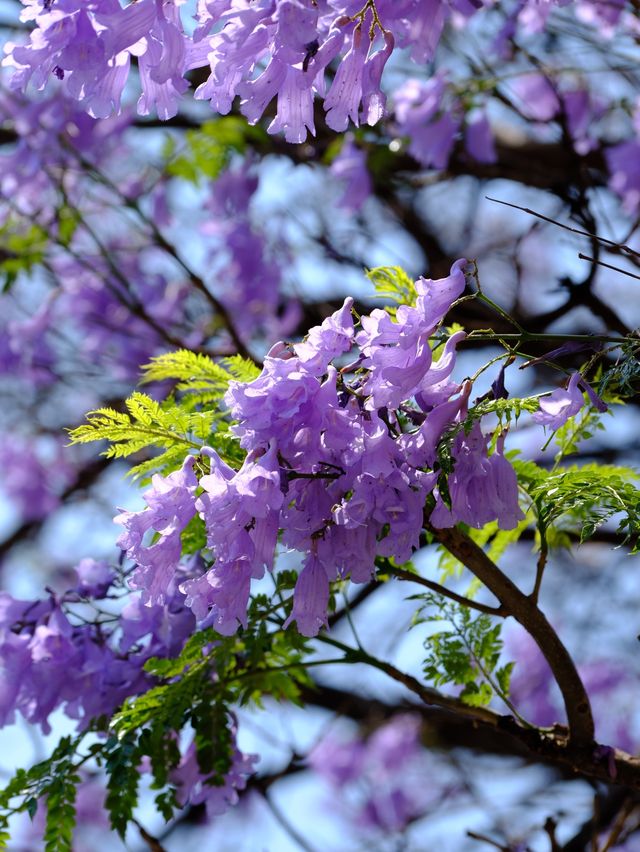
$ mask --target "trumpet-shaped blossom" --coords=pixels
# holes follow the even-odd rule
[[[453,380],[457,347],[465,332],[453,333],[433,361],[432,336],[457,298],[465,291],[465,260],[458,260],[445,278],[415,281],[415,305],[400,305],[394,317],[379,308],[360,318],[360,330],[355,329],[351,299],[297,344],[276,343],[266,356],[261,374],[251,383],[231,382],[224,399],[236,424],[232,427],[248,455],[238,470],[225,463],[214,450],[203,448],[211,469],[197,480],[190,456],[181,469],[165,478],[155,476],[145,498],[148,508],[138,513],[124,513],[115,520],[126,528],[119,542],[136,565],[129,584],[142,590],[145,604],[160,606],[178,582],[186,606],[202,626],[209,625],[227,635],[247,625],[247,607],[253,581],[275,568],[278,543],[299,553],[302,563],[287,624],[296,623],[300,632],[311,637],[326,625],[330,583],[340,578],[365,583],[373,576],[376,556],[406,562],[420,543],[426,499],[432,492],[437,500],[430,521],[437,527],[460,522],[478,527],[495,520],[501,529],[511,529],[522,519],[514,470],[504,455],[504,434],[498,438],[494,453],[488,454],[489,439],[476,421],[470,431],[464,429],[472,383]],[[204,523],[207,545],[194,569],[178,578],[182,532],[196,512]],[[449,429],[457,432],[452,445],[453,471],[447,475],[448,503],[438,494],[437,483],[443,475],[438,457],[439,445]],[[245,203],[234,188],[223,205],[228,210]],[[348,354],[350,363],[338,371],[332,362]]]
[[[170,777],[177,790],[177,800],[181,806],[204,804],[209,818],[223,814],[228,808],[236,804],[239,799],[238,792],[244,790],[248,779],[255,771],[255,765],[260,758],[256,755],[247,755],[239,751],[236,744],[237,725],[234,720],[231,725],[231,764],[223,779],[218,778],[214,784],[206,782],[212,777],[203,774],[199,767],[195,743],[191,743],[186,750],[178,766],[171,772]]]
[[[329,579],[326,568],[315,555],[310,554],[305,561],[295,586],[294,595],[294,603],[292,611],[285,623],[285,627],[295,621],[299,632],[303,635],[311,637],[316,635],[321,628],[328,626],[327,615],[327,609],[329,597]]]
[[[513,529],[525,517],[518,503],[518,489],[515,471],[504,455],[504,434],[499,437],[495,451],[490,457],[487,453],[489,438],[482,434],[480,424],[476,422],[468,435],[462,434],[457,437],[452,452],[455,461],[453,473],[448,475],[447,484],[451,500],[451,508],[446,507],[439,495],[430,521],[436,528],[449,527],[460,521],[478,529],[496,519],[501,529]]]
[[[126,528],[118,540],[118,544],[136,564],[136,569],[130,580],[131,589],[142,589],[143,600],[149,604],[164,603],[167,592],[174,577],[181,555],[181,533],[195,514],[195,491],[198,481],[193,471],[194,456],[187,456],[180,470],[165,477],[154,475],[151,488],[143,495],[148,508],[140,512],[124,512],[114,518],[114,522]],[[159,534],[156,542],[146,544],[145,539],[148,532]]]
[[[540,399],[540,410],[532,415],[533,420],[537,423],[555,430],[564,425],[569,418],[577,414],[585,403],[582,388],[586,391],[593,405],[600,411],[606,411],[606,406],[585,380],[580,373],[573,373],[566,388],[559,388],[548,396]]]
[[[342,308],[323,321],[321,325],[311,329],[304,341],[294,346],[294,350],[300,361],[300,365],[304,371],[317,375],[323,375],[331,361],[348,351],[351,347],[355,332],[352,315],[353,299],[349,297],[344,300]]]

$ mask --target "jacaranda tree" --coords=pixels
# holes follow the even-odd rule
[[[0,724],[28,726],[30,746],[7,744],[0,804],[0,848],[19,850],[195,849],[576,850],[640,850],[640,736],[636,559],[640,544],[638,445],[640,276],[640,6],[633,0],[62,0],[4,0],[0,144],[0,566]]]

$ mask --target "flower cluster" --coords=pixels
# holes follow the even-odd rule
[[[163,606],[144,606],[138,596],[132,597],[116,618],[107,616],[92,621],[81,617],[83,601],[89,597],[98,602],[112,590],[113,573],[107,564],[86,559],[77,566],[77,585],[63,595],[50,595],[47,599],[28,601],[16,600],[6,593],[0,594],[0,654],[3,664],[0,680],[0,726],[12,723],[18,710],[29,722],[40,725],[45,733],[50,730],[49,717],[54,710],[64,706],[66,715],[77,720],[80,729],[99,716],[112,713],[129,696],[144,692],[153,683],[142,667],[149,657],[173,655],[179,652],[185,640],[194,631],[195,621],[175,583],[168,589]],[[176,574],[176,581],[186,572],[181,568]]]
[[[465,260],[458,260],[444,279],[415,281],[415,305],[400,305],[394,317],[380,308],[354,322],[351,299],[296,345],[276,344],[267,355],[261,375],[250,383],[232,382],[226,396],[237,438],[247,454],[241,469],[235,471],[212,448],[202,450],[211,470],[198,480],[194,472],[194,456],[187,456],[181,470],[164,477],[155,475],[142,512],[124,512],[115,521],[126,528],[118,543],[137,565],[130,581],[149,605],[163,605],[180,560],[182,531],[197,514],[205,523],[207,540],[202,572],[179,585],[196,618],[226,635],[247,624],[247,607],[252,582],[274,568],[278,546],[301,553],[302,563],[287,624],[295,621],[300,632],[313,637],[326,623],[331,580],[344,579],[361,584],[371,579],[377,556],[406,562],[418,546],[425,521],[425,505],[431,506],[429,522],[440,529],[462,522],[477,529],[494,520],[501,529],[512,529],[523,519],[515,473],[504,453],[505,433],[484,434],[480,419],[468,419],[472,383],[452,380],[457,346],[467,336],[461,330],[450,335],[434,357],[433,336],[453,303],[465,291]],[[580,373],[571,376],[567,390],[560,388],[542,399],[533,420],[556,429],[584,405],[583,387],[596,409],[606,408]],[[446,435],[451,469],[439,459],[440,443]]]
[[[236,330],[246,341],[258,334],[272,340],[292,332],[300,317],[301,310],[298,301],[291,299],[283,300],[282,285],[283,271],[290,263],[291,257],[283,240],[269,240],[256,222],[257,217],[252,209],[252,203],[260,181],[248,162],[241,167],[227,169],[211,184],[206,209],[208,215],[201,232],[213,241],[208,253],[214,278],[220,283],[221,293],[219,297],[234,320]]]
[[[196,627],[194,616],[184,604],[184,596],[177,588],[180,578],[188,576],[189,568],[180,568],[166,591],[163,605],[144,605],[139,596],[132,596],[116,616],[109,616],[109,606],[96,618],[95,611],[106,598],[117,599],[116,575],[108,563],[84,558],[76,568],[76,584],[66,592],[43,600],[23,601],[4,593],[0,594],[0,653],[3,663],[0,673],[0,727],[13,723],[17,711],[29,722],[40,725],[45,734],[51,731],[49,716],[60,707],[70,719],[76,719],[81,730],[98,717],[112,714],[127,698],[146,692],[153,684],[153,678],[144,671],[144,663],[152,657],[176,656]],[[177,789],[177,800],[181,805],[205,803],[210,816],[221,814],[238,800],[238,791],[245,787],[247,777],[253,773],[257,757],[241,753],[235,744],[237,726],[232,724],[229,731],[231,766],[219,784],[212,786],[199,771],[194,745],[187,747],[171,778]],[[86,618],[87,612],[87,601],[91,601],[92,618]]]
[[[427,505],[433,527],[448,527],[460,522],[479,528],[494,520],[503,529],[513,529],[522,518],[515,473],[504,453],[505,433],[485,434],[481,420],[468,411],[472,383],[453,380],[457,346],[466,335],[458,330],[434,351],[434,335],[452,304],[465,291],[465,260],[459,260],[446,278],[415,282],[416,304],[399,306],[394,317],[380,308],[354,322],[351,299],[296,345],[276,344],[267,355],[261,375],[250,383],[232,382],[226,396],[236,435],[247,456],[239,471],[232,468],[212,449],[204,448],[210,471],[198,480],[194,472],[194,457],[188,456],[180,472],[155,477],[145,496],[148,507],[140,512],[125,512],[115,520],[126,528],[119,544],[137,564],[131,582],[149,605],[161,606],[175,581],[182,531],[197,514],[204,522],[207,538],[201,573],[183,581],[180,587],[197,619],[228,635],[247,622],[247,605],[252,582],[273,569],[278,547],[299,552],[302,565],[289,618],[305,636],[315,635],[326,622],[330,582],[342,578],[359,584],[371,579],[377,557],[406,562],[419,545]],[[603,406],[580,374],[574,374],[567,390],[559,389],[543,400],[535,419],[556,429],[584,404],[583,386],[597,407]],[[446,444],[449,462],[439,457]]]
[[[412,60],[422,67],[432,59],[446,25],[452,18],[459,28],[487,4],[463,0],[325,0],[311,3],[301,0],[204,0],[198,4],[195,30],[189,36],[180,15],[181,2],[142,0],[122,7],[117,0],[24,0],[23,20],[36,23],[28,44],[7,43],[4,64],[14,69],[12,86],[23,91],[31,81],[39,90],[55,79],[93,116],[104,117],[119,111],[133,56],[137,62],[141,91],[137,111],[145,115],[155,109],[162,120],[175,116],[188,83],[184,76],[193,69],[209,68],[209,77],[196,89],[195,98],[209,101],[217,112],[227,115],[236,96],[240,98],[240,109],[252,124],[259,120],[274,97],[278,104],[268,132],[283,132],[288,142],[304,142],[308,131],[314,133],[314,97],[323,98],[327,125],[338,132],[346,129],[349,122],[375,124],[384,116],[386,99],[380,84],[385,65],[396,47],[408,49]],[[517,4],[517,11],[505,25],[510,33],[517,24],[533,30],[542,26],[555,1],[540,4],[536,1]],[[601,27],[603,3],[584,0],[578,5],[582,15]],[[471,124],[468,147],[484,156],[491,152],[482,142],[485,126]],[[438,118],[434,131],[445,140],[452,133],[450,123]],[[622,12],[618,5],[607,19],[608,30],[612,32]],[[326,71],[332,62],[337,68],[327,89]]]
[[[432,779],[434,756],[427,757],[420,740],[421,723],[419,717],[409,714],[395,716],[365,740],[340,738],[333,734],[322,739],[309,755],[308,761],[311,768],[331,786],[333,795],[339,792],[339,799],[346,816],[372,831],[388,833],[400,831],[438,800],[441,784],[434,784]]]

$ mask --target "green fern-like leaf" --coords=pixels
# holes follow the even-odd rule
[[[413,281],[402,268],[395,266],[391,267],[378,267],[365,271],[366,275],[373,285],[378,297],[399,304],[414,305],[417,298],[417,292]],[[395,314],[395,307],[387,308],[391,314]]]
[[[76,821],[75,803],[77,786],[81,780],[78,774],[74,771],[72,763],[68,762],[58,767],[58,773],[49,786],[46,802],[47,811],[44,835],[45,847],[45,852],[72,852],[73,833]]]
[[[224,358],[221,362],[234,381],[246,383],[253,381],[260,375],[261,371],[259,367],[251,361],[239,355],[235,355]]]
[[[137,744],[135,735],[131,734],[110,738],[106,745],[106,768],[108,776],[107,787],[107,794],[105,802],[110,818],[112,828],[123,838],[138,801],[139,765],[142,754]]]
[[[163,450],[180,451],[183,457],[192,448],[200,449],[203,444],[202,433],[209,430],[211,420],[203,429],[202,422],[204,416],[200,413],[193,414],[177,406],[164,407],[143,393],[135,392],[126,401],[127,413],[108,408],[97,409],[88,413],[86,423],[70,431],[71,444],[86,443],[104,440],[111,444],[102,454],[109,458],[126,457],[148,447],[157,447]],[[201,440],[195,440],[196,433]]]
[[[638,487],[640,475],[632,469],[621,466],[589,464],[581,466],[573,466],[552,471],[546,471],[532,462],[522,462],[516,458],[514,464],[520,484],[529,494],[538,517],[545,529],[557,524],[561,531],[572,530],[578,533],[582,541],[591,537],[603,523],[618,516],[618,529],[621,535],[621,544],[630,545],[634,553],[640,549],[640,491]]]
[[[460,697],[463,702],[472,706],[487,706],[495,695],[507,702],[512,663],[497,668],[502,649],[501,624],[494,624],[488,615],[482,614],[474,618],[469,608],[451,602],[436,594],[428,594],[416,596],[424,602],[415,623],[442,622],[442,628],[434,631],[425,640],[426,656],[422,666],[427,679],[437,686],[450,684],[463,687]]]
[[[154,357],[149,363],[143,366],[142,383],[169,380],[176,380],[180,382],[179,388],[187,390],[200,385],[213,386],[219,385],[223,390],[227,386],[229,379],[229,374],[227,370],[207,356],[187,350],[178,350]]]
[[[248,382],[253,381],[260,373],[259,368],[252,362],[239,356],[228,357],[217,362],[205,355],[187,350],[179,350],[155,357],[143,369],[142,383],[170,380],[176,382],[175,388],[182,396],[184,405],[191,410],[204,406],[222,409],[222,399],[231,381]]]

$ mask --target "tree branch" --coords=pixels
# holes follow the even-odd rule
[[[497,607],[481,603],[459,594],[434,581],[425,578],[420,575],[395,566],[389,565],[384,570],[403,581],[412,582],[423,586],[464,606],[489,615],[500,617],[507,614],[507,610],[502,606]]]
[[[494,594],[505,608],[530,634],[544,655],[561,690],[568,720],[570,742],[585,746],[594,742],[594,725],[589,698],[572,658],[545,616],[532,599],[524,594],[489,558],[479,546],[458,529],[436,529],[427,522],[426,527],[443,546],[462,563]]]

